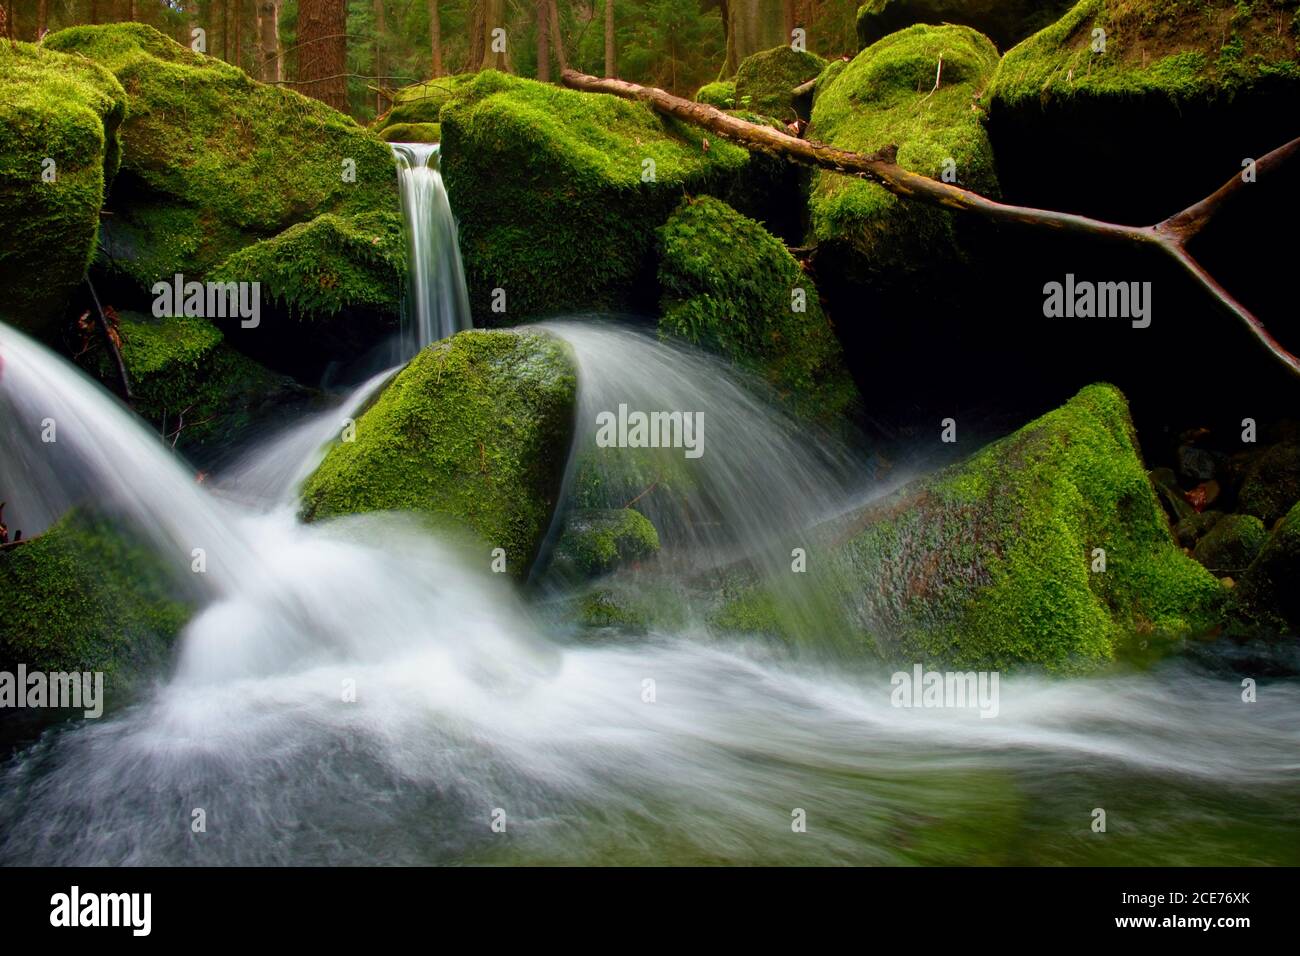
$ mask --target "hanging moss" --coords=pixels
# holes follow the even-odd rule
[[[833,329],[820,304],[816,287],[781,243],[758,224],[718,200],[702,197],[683,202],[659,233],[661,256],[659,279],[662,290],[660,331],[722,354],[742,367],[756,372],[801,414],[830,420],[841,414],[856,394]]]
[[[315,520],[335,515],[384,510],[401,510],[430,515],[440,526],[471,531],[491,547],[504,547],[510,572],[525,575],[546,530],[558,495],[573,424],[576,377],[563,345],[548,336],[532,332],[469,331],[424,349],[357,421],[355,441],[337,443],[303,488],[304,518]]]
[[[47,333],[60,317],[70,294],[80,281],[95,250],[100,207],[118,166],[117,130],[125,112],[126,94],[112,74],[90,62],[22,42],[0,43],[0,220],[6,225],[0,233],[0,320],[39,333]]]
[[[789,45],[785,45],[751,55],[742,61],[735,76],[735,107],[771,116],[790,123],[795,117],[793,89],[818,76],[826,66],[826,61],[812,53],[795,51]]]

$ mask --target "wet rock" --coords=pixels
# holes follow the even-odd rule
[[[1258,555],[1269,535],[1261,521],[1252,515],[1227,515],[1216,522],[1195,547],[1193,557],[1208,569],[1218,575],[1236,574],[1244,570]]]

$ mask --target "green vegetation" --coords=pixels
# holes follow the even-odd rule
[[[390,125],[383,129],[381,135],[386,142],[395,143],[438,143],[441,139],[441,128],[439,123],[407,123]]]
[[[355,441],[336,444],[303,488],[304,516],[310,520],[358,512],[401,510],[430,515],[439,526],[471,531],[492,547],[504,547],[510,572],[525,575],[547,528],[557,497],[570,441],[574,411],[575,374],[560,342],[535,332],[468,331],[424,349],[357,421]]]
[[[826,66],[826,61],[812,53],[795,51],[786,44],[748,57],[742,61],[735,76],[735,106],[789,122],[795,119],[793,88],[818,76]]]
[[[892,33],[915,24],[933,24],[948,23],[969,26],[988,36],[1002,51],[1030,35],[1052,24],[1073,5],[1074,0],[869,0],[858,8],[856,23],[859,42],[863,49]]]
[[[1274,531],[1233,592],[1230,610],[1250,627],[1293,636],[1300,627],[1300,592],[1295,585],[1300,579],[1300,502],[1296,502]]]
[[[68,296],[81,280],[95,249],[101,205],[118,166],[117,130],[125,111],[126,94],[113,75],[92,63],[27,43],[0,43],[0,219],[6,226],[0,233],[0,319],[42,334],[61,318]]]
[[[442,107],[453,99],[460,90],[474,80],[477,74],[467,73],[433,79],[397,90],[392,107],[375,128],[388,142],[401,141],[393,138],[389,131],[394,127],[431,124],[437,124],[440,120]]]
[[[723,109],[732,109],[737,105],[736,90],[736,84],[732,81],[716,81],[704,85],[696,92],[695,101]]]
[[[632,507],[576,511],[568,517],[563,535],[557,546],[556,563],[571,566],[584,575],[593,576],[603,574],[623,564],[635,562],[651,557],[659,550],[659,535],[650,520]]]
[[[844,364],[839,342],[818,298],[817,288],[782,244],[759,225],[718,200],[702,197],[683,202],[659,233],[661,255],[659,279],[662,290],[660,331],[722,354],[743,368],[756,372],[801,414],[835,420],[857,395]]]
[[[1243,483],[1239,496],[1242,510],[1257,517],[1269,528],[1289,511],[1294,503],[1300,500],[1300,443],[1289,442],[1273,446],[1263,453],[1250,469]]]
[[[1197,561],[1218,575],[1237,574],[1246,568],[1259,553],[1268,537],[1268,533],[1260,520],[1252,515],[1234,515],[1225,516],[1216,522],[1213,526],[1196,545],[1193,555]]]
[[[937,179],[950,167],[958,183],[996,199],[999,191],[990,144],[982,126],[977,100],[997,65],[998,54],[989,40],[965,26],[917,26],[892,34],[862,52],[816,97],[808,138],[865,154],[897,144],[899,165]],[[852,275],[897,277],[935,266],[936,260],[961,256],[950,213],[902,201],[877,184],[821,170],[815,174],[810,204],[812,234],[822,254],[834,255]]]

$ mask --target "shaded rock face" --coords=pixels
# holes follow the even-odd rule
[[[1251,464],[1238,495],[1242,510],[1257,517],[1269,528],[1290,511],[1293,504],[1300,499],[1300,443],[1288,442],[1272,446]]]
[[[467,331],[422,350],[356,422],[355,441],[336,444],[303,488],[303,516],[310,521],[345,514],[392,510],[428,515],[436,526],[470,534],[491,548],[504,548],[507,569],[515,575],[526,574],[549,525],[558,496],[572,434],[576,375],[563,345],[540,333],[504,331]]]
[[[1073,5],[1071,0],[870,0],[858,8],[856,23],[860,48],[866,48],[889,34],[915,24],[931,24],[952,23],[971,27],[988,36],[1000,50],[1005,50],[1032,34],[1052,24]]]
[[[1109,385],[1084,388],[1073,400],[949,469],[915,483],[862,514],[846,536],[847,588],[860,587],[850,615],[864,642],[889,660],[933,661],[965,667],[1000,668],[1034,665],[1057,671],[1082,671],[1111,660],[1132,641],[1202,632],[1212,628],[1225,591],[1216,578],[1178,549],[1141,461],[1124,397]]]
[[[0,320],[46,337],[59,324],[71,295],[80,282],[96,247],[100,208],[119,165],[117,132],[126,110],[126,94],[112,74],[91,62],[23,42],[0,44],[0,220],[6,224],[0,239]]]
[[[1232,596],[1232,610],[1250,628],[1260,628],[1294,638],[1300,631],[1300,554],[1300,503],[1296,503],[1269,537],[1263,548],[1242,577]]]

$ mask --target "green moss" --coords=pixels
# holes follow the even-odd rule
[[[442,171],[460,226],[460,241],[476,322],[500,324],[519,316],[577,308],[620,307],[652,288],[654,231],[684,194],[725,188],[749,168],[746,151],[715,139],[706,151],[700,131],[660,119],[645,106],[610,96],[582,93],[485,70],[442,108]],[[506,314],[493,313],[488,306],[497,287],[506,291]]]
[[[130,537],[101,519],[74,510],[37,538],[0,552],[0,667],[9,671],[19,662],[31,669],[49,671],[104,671],[110,688],[118,678],[125,679],[164,660],[168,648],[189,617],[190,607],[176,599],[176,588],[156,557]]]
[[[816,287],[781,243],[758,224],[713,198],[685,200],[659,232],[661,255],[659,278],[662,290],[660,331],[722,354],[740,366],[756,372],[799,412],[812,417],[833,418],[841,414],[856,394],[833,329],[820,304]]]
[[[891,35],[860,53],[815,101],[808,138],[865,154],[896,144],[902,167],[941,179],[948,161],[953,160],[956,182],[994,198],[999,194],[992,153],[976,102],[998,63],[998,54],[988,39],[965,26],[916,26]],[[811,230],[821,253],[842,253],[865,275],[903,275],[934,266],[936,259],[962,255],[950,213],[902,201],[877,184],[820,170],[815,176],[810,200]]]
[[[303,488],[304,516],[310,520],[341,514],[399,509],[430,515],[443,526],[469,530],[492,547],[504,547],[510,572],[524,575],[548,526],[557,497],[572,430],[576,377],[565,349],[554,339],[534,332],[468,331],[424,349],[357,421],[355,441],[336,444]]]
[[[1300,577],[1300,502],[1296,503],[1277,526],[1232,593],[1231,609],[1235,617],[1251,627],[1294,637],[1300,630],[1300,591],[1295,586]]]
[[[723,109],[730,109],[736,107],[736,84],[732,81],[717,81],[706,84],[699,89],[695,96],[695,101]]]
[[[393,126],[435,124],[439,122],[442,107],[453,99],[461,88],[472,82],[478,74],[469,73],[442,77],[396,90],[393,106],[375,129],[385,133],[384,138],[390,142],[399,141],[386,133]]]
[[[869,0],[857,10],[856,25],[860,46],[864,48],[892,33],[918,23],[931,24],[952,23],[971,27],[988,36],[1003,51],[1029,35],[1050,25],[1071,7],[1075,0]]]
[[[1257,517],[1269,527],[1285,515],[1300,497],[1300,443],[1285,443],[1276,445],[1264,452],[1248,471],[1239,495],[1242,510]]]
[[[381,133],[384,140],[391,143],[438,143],[441,139],[441,130],[440,123],[410,123],[396,124],[385,127]]]
[[[556,561],[573,567],[584,575],[600,575],[621,565],[646,559],[658,552],[660,544],[658,533],[649,519],[632,507],[614,509],[583,510],[572,513],[567,519],[564,532],[557,546]]]
[[[795,51],[788,44],[751,55],[742,61],[735,76],[735,107],[779,118],[789,123],[795,118],[793,89],[818,76],[826,66],[826,61],[812,53]]]
[[[0,320],[40,333],[48,332],[61,316],[69,294],[81,280],[95,248],[101,206],[120,159],[115,134],[125,112],[126,95],[113,75],[92,63],[26,43],[0,43],[0,221],[6,225],[0,235]],[[47,170],[55,176],[52,182],[43,177]]]
[[[1196,560],[1213,572],[1220,575],[1237,574],[1244,570],[1259,553],[1268,537],[1264,524],[1253,515],[1234,515],[1223,516],[1204,536],[1197,544],[1193,553]]]
[[[813,106],[842,74],[848,66],[850,61],[846,59],[837,59],[829,62],[818,78],[813,93]]]
[[[1060,671],[1086,670],[1114,658],[1130,642],[1206,631],[1214,625],[1225,592],[1217,580],[1176,546],[1142,464],[1124,398],[1113,386],[1095,385],[1082,390],[1072,401],[953,467],[907,488],[862,519],[867,527],[849,540],[847,554],[856,579],[865,586],[854,615],[863,633],[886,657],[967,667],[1004,668],[1029,664]],[[1094,549],[1105,550],[1105,571],[1094,571]]]
[[[398,210],[396,180],[389,147],[349,118],[316,101],[285,88],[253,82],[241,69],[192,51],[141,23],[73,27],[46,37],[45,46],[101,63],[117,77],[127,94],[127,116],[122,125],[122,171],[113,195],[111,224],[106,228],[107,266],[135,280],[143,289],[178,272],[199,279],[237,249],[327,212],[342,214]]]
[[[1281,19],[1285,12],[1295,10],[1295,0],[1256,0],[1244,4],[1231,0],[1081,0],[1063,18],[1011,49],[1000,63],[989,94],[997,107],[1049,102],[1057,99],[1108,102],[1136,101],[1154,96],[1183,106],[1195,101],[1229,99],[1261,82],[1300,81],[1296,24]],[[1105,31],[1104,51],[1094,51],[1094,30]]]

